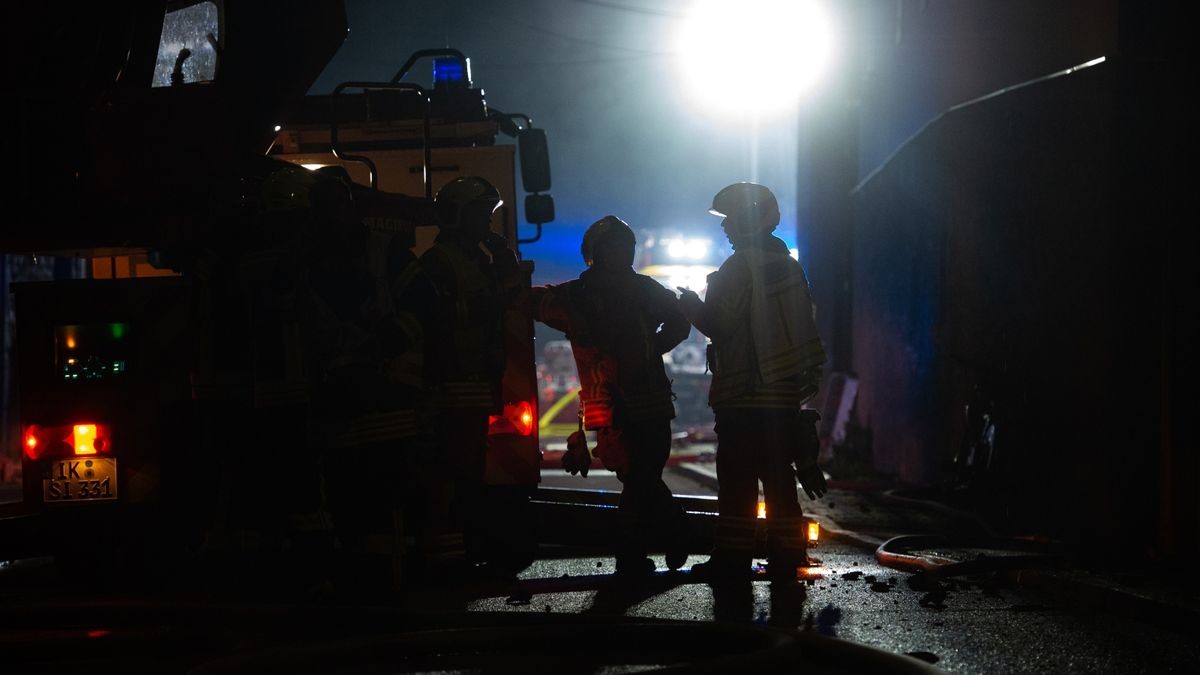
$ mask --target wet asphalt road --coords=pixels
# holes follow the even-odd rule
[[[417,611],[588,616],[603,618],[638,617],[799,629],[875,647],[897,654],[912,654],[946,671],[960,673],[1127,673],[1200,672],[1200,641],[1192,629],[1101,610],[1060,593],[1050,594],[1006,584],[1000,576],[954,579],[941,594],[910,586],[910,574],[879,566],[869,549],[829,539],[811,551],[816,564],[794,583],[770,581],[763,575],[712,586],[686,572],[668,572],[661,557],[656,559],[660,571],[643,583],[619,583],[612,576],[613,558],[571,552],[569,557],[553,557],[555,550],[520,574],[518,582],[479,582],[450,587],[417,587],[397,596],[358,598],[351,602]],[[40,644],[62,642],[62,629],[75,630],[120,652],[103,622],[91,622],[78,609],[91,603],[217,607],[262,600],[239,597],[236,592],[133,590],[109,586],[101,593],[75,572],[63,576],[48,559],[14,565],[0,564],[0,606],[4,606],[8,644],[42,650]],[[810,510],[845,523],[872,525],[883,536],[893,529],[921,527],[926,521],[909,517],[893,503],[837,490]],[[608,472],[591,473],[587,479],[546,472],[545,486],[619,490],[620,483]],[[63,625],[23,632],[22,606],[35,609],[49,604],[66,605]],[[712,494],[710,485],[686,472],[669,469],[665,478],[677,494]],[[312,609],[328,605],[332,599],[306,596],[286,600]],[[155,672],[156,662],[172,672],[169,661],[150,662],[146,672]],[[705,555],[694,555],[688,565],[706,559]]]
[[[469,601],[466,608],[476,611],[619,614],[629,616],[751,623],[813,631],[899,653],[915,654],[943,669],[959,673],[1131,673],[1196,672],[1200,667],[1200,640],[1165,628],[1056,601],[1029,590],[980,583],[957,583],[942,597],[930,598],[926,591],[909,588],[910,575],[877,565],[871,554],[839,543],[824,543],[812,553],[821,562],[795,583],[772,582],[763,577],[713,586],[684,574],[667,572],[662,558],[656,560],[660,570],[653,581],[639,587],[612,583],[612,558],[586,558],[540,561],[521,575],[527,587],[541,591],[528,594],[501,594]]]

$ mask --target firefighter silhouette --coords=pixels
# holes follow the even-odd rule
[[[655,531],[665,539],[668,566],[677,570],[687,559],[679,543],[683,514],[661,477],[671,446],[670,421],[675,415],[670,385],[661,357],[685,339],[691,329],[673,293],[648,276],[635,273],[632,267],[636,237],[627,224],[611,214],[591,225],[585,234],[581,249],[587,268],[576,281],[534,289],[530,297],[535,318],[565,333],[570,340],[580,379],[583,426],[597,433],[596,456],[624,483],[619,505],[624,526],[616,562],[618,574],[653,572],[654,564],[645,555],[653,548]],[[586,447],[573,442],[563,462],[568,471],[585,469],[591,463]]]
[[[393,236],[386,250],[384,285],[380,294],[389,300],[390,314],[380,319],[383,372],[393,409],[404,417],[406,432],[397,444],[396,462],[403,470],[402,526],[406,535],[411,535],[417,544],[412,569],[405,571],[404,580],[425,578],[448,558],[461,557],[462,541],[461,532],[448,518],[452,476],[440,458],[434,433],[430,390],[429,365],[426,358],[429,336],[436,333],[433,324],[437,306],[437,292],[412,249],[416,244],[414,228],[406,227]]]
[[[706,298],[702,301],[694,291],[681,288],[681,305],[694,326],[711,339],[709,360],[713,375],[708,399],[716,418],[719,515],[711,561],[694,567],[695,572],[721,576],[748,574],[754,552],[758,485],[761,480],[766,503],[767,553],[771,574],[794,577],[797,566],[807,564],[803,514],[797,497],[796,478],[811,499],[825,494],[825,479],[816,464],[815,412],[801,407],[816,394],[825,353],[816,331],[806,275],[783,241],[771,234],[781,218],[775,196],[764,186],[746,182],[729,185],[714,196],[711,213],[723,217],[722,226],[735,252],[709,277]]]
[[[314,217],[309,196],[317,181],[309,171],[288,163],[266,160],[246,175],[243,185],[256,185],[258,191],[222,198],[219,192],[212,205],[217,221],[230,230],[217,232],[195,263],[197,347],[192,376],[192,395],[211,456],[219,458],[217,471],[218,493],[209,539],[210,548],[233,555],[238,574],[258,580],[268,578],[283,583],[315,583],[325,579],[333,541],[322,492],[319,460],[310,441],[311,374],[304,359],[306,308],[304,238]]]
[[[425,329],[434,293],[428,283],[421,284],[415,263],[398,271],[371,266],[370,245],[380,239],[360,219],[350,183],[344,179],[322,181],[312,191],[314,206],[320,216],[311,242],[309,270],[311,370],[316,373],[314,417],[318,426],[327,498],[341,549],[341,581],[350,592],[398,588],[404,577],[402,568],[407,480],[414,470],[410,464],[414,456],[428,450],[431,434],[422,372]],[[407,233],[400,235],[399,249],[412,240],[410,221]]]
[[[491,231],[491,216],[503,203],[497,189],[486,180],[474,176],[455,179],[439,190],[434,201],[434,211],[440,231],[433,246],[421,256],[421,266],[436,292],[432,334],[427,344],[428,376],[434,391],[434,427],[448,475],[454,476],[448,519],[456,526],[445,535],[439,556],[450,571],[463,561],[484,562],[491,558],[485,544],[488,523],[482,500],[489,416],[501,412],[501,382],[505,366],[503,313],[519,264],[504,238]]]

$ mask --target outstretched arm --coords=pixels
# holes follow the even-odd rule
[[[661,310],[661,327],[654,336],[654,346],[658,354],[665,354],[686,339],[691,329],[691,323],[684,313],[680,303],[669,291],[664,291],[664,299]]]
[[[534,288],[529,293],[526,308],[536,320],[564,333],[568,332],[569,324],[568,316],[562,296],[562,291],[558,287],[550,285]]]

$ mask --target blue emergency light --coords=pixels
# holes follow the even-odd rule
[[[435,88],[470,86],[471,77],[469,59],[447,58],[436,58],[433,62],[433,83]]]

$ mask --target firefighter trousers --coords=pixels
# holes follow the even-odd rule
[[[619,505],[622,527],[618,542],[618,561],[643,558],[650,550],[681,551],[684,519],[683,510],[674,500],[670,490],[661,477],[670,452],[671,435],[669,418],[624,423],[618,426],[598,430],[598,434],[607,434],[606,443],[622,446],[628,459],[628,469],[618,475],[623,484]]]
[[[802,509],[799,503],[792,465],[795,444],[802,438],[799,415],[797,410],[759,408],[716,409],[718,501],[719,515],[714,544],[714,556],[731,558],[748,564],[756,550],[758,486],[761,480],[766,509],[767,555],[774,562],[802,562],[807,554]]]
[[[441,486],[446,493],[441,501],[445,508],[441,527],[447,535],[457,534],[461,540],[468,558],[479,560],[487,558],[487,552],[482,550],[487,521],[483,499],[484,475],[486,464],[488,413],[486,408],[443,408],[434,415],[434,427],[440,446],[444,479]]]

